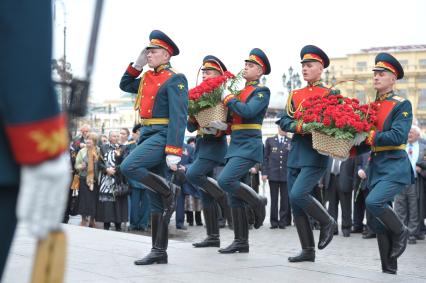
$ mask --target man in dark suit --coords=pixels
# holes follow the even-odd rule
[[[272,137],[267,138],[265,142],[264,159],[262,170],[262,177],[263,181],[269,180],[269,182],[271,201],[271,208],[270,217],[271,229],[277,229],[275,228],[285,229],[286,226],[291,224],[291,211],[289,205],[289,201],[287,183],[287,162],[288,152],[290,148],[290,139],[286,137],[286,132],[278,128],[278,134]],[[278,200],[280,194],[280,198],[279,215],[278,212]]]
[[[349,159],[343,162],[335,159],[330,158],[325,177],[325,186],[329,200],[328,211],[337,222],[338,214],[338,206],[340,201],[342,215],[342,224],[341,229],[344,237],[349,237],[352,224],[351,216],[352,206],[352,191],[354,187],[355,175],[355,159]],[[338,234],[337,228],[334,234]]]

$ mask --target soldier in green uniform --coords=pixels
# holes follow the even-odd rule
[[[266,198],[260,196],[250,187],[239,181],[255,164],[263,162],[263,151],[262,134],[261,130],[263,119],[268,107],[270,96],[270,89],[259,84],[260,76],[269,74],[271,69],[268,58],[262,50],[255,48],[250,53],[249,57],[246,61],[243,75],[246,80],[246,86],[238,96],[224,94],[222,98],[224,104],[231,112],[232,117],[231,130],[231,141],[226,155],[227,163],[218,178],[218,185],[228,193],[232,215],[234,230],[234,240],[232,244],[226,248],[220,249],[219,253],[249,252],[248,235],[248,223],[244,204],[248,204],[255,214],[255,220],[254,227],[257,229],[262,225],[265,217]]]
[[[196,158],[194,162],[189,168],[186,174],[187,179],[192,183],[201,187],[204,219],[206,224],[207,236],[203,241],[193,243],[193,246],[198,248],[203,247],[220,247],[218,216],[218,207],[216,201],[223,203],[226,202],[226,196],[223,190],[220,188],[215,180],[206,176],[212,174],[213,169],[217,166],[224,164],[225,160],[224,158],[227,150],[226,134],[227,124],[219,121],[214,121],[210,122],[211,128],[200,128],[194,117],[189,117],[187,129],[191,132],[198,131],[196,142],[195,154]],[[203,80],[217,77],[222,75],[228,70],[220,59],[212,55],[208,55],[203,59],[202,74]]]
[[[312,230],[310,225],[308,216],[312,217],[320,223],[321,227],[318,248],[323,249],[329,244],[333,237],[334,230],[337,229],[337,224],[324,208],[311,194],[313,189],[325,172],[329,157],[321,154],[312,148],[312,135],[303,132],[303,124],[296,124],[293,115],[295,110],[299,107],[303,100],[316,95],[324,95],[336,94],[339,92],[324,85],[321,80],[323,69],[329,67],[329,59],[325,52],[316,46],[310,45],[303,47],[300,54],[302,66],[303,78],[309,84],[304,88],[295,90],[290,93],[287,105],[287,111],[281,119],[277,122],[284,131],[294,133],[289,154],[287,163],[288,169],[287,178],[290,200],[294,216],[294,220],[297,230],[302,249],[300,254],[293,257],[289,257],[289,262],[311,261],[315,261],[315,244]]]
[[[405,148],[412,122],[412,107],[409,101],[397,95],[393,89],[396,80],[403,78],[404,74],[403,68],[396,58],[387,53],[379,53],[375,59],[374,75],[373,82],[377,92],[376,101],[378,108],[377,120],[375,124],[375,129],[370,134],[365,143],[353,148],[352,155],[362,153],[371,150],[370,162],[367,169],[369,194],[365,201],[367,210],[372,213],[371,226],[375,233],[376,231],[383,273],[397,274],[397,259],[405,250],[409,234],[408,230],[399,219],[389,204],[393,201],[394,197],[408,185],[414,183],[414,174]]]
[[[168,227],[169,222],[176,205],[176,187],[160,175],[165,175],[165,162],[172,171],[177,171],[177,165],[181,159],[184,137],[187,121],[188,93],[186,77],[172,69],[169,61],[171,57],[179,54],[179,50],[175,43],[163,32],[154,29],[149,36],[150,45],[142,51],[135,63],[129,65],[120,82],[120,88],[124,91],[138,94],[136,100],[135,107],[139,112],[143,126],[138,146],[128,155],[121,165],[121,171],[126,177],[140,182],[149,189],[149,194],[151,210],[152,248],[150,253],[142,259],[135,261],[135,265],[146,265],[156,263],[167,263]],[[139,77],[145,64],[154,69],[145,72]]]

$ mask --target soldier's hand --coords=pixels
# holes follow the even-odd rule
[[[141,52],[137,59],[136,60],[133,64],[133,67],[139,71],[141,71],[145,65],[146,65],[148,61],[147,56],[148,51],[146,47],[141,51]]]
[[[68,191],[71,179],[70,170],[69,154],[66,152],[55,159],[46,161],[38,165],[32,166],[22,166],[21,171],[21,176],[20,189],[17,206],[17,214],[18,220],[26,224],[29,231],[32,235],[39,239],[43,238],[51,231],[58,230],[62,220],[67,201]]]
[[[171,170],[176,171],[177,169],[177,164],[181,161],[181,157],[180,156],[168,154],[166,157],[166,161],[167,165]]]
[[[212,121],[209,123],[209,127],[224,131],[227,130],[228,126],[227,124],[221,121]]]
[[[363,169],[359,169],[358,171],[358,175],[361,179],[365,179],[367,177],[365,171]]]
[[[205,128],[202,128],[200,129],[203,134],[207,134],[216,135],[218,130],[213,128],[203,127]]]

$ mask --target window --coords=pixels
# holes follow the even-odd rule
[[[426,82],[426,76],[420,76],[418,77],[417,78],[417,82]]]
[[[408,60],[399,60],[399,61],[403,68],[406,68],[408,65]]]
[[[426,69],[426,59],[420,59],[419,62],[419,68],[424,69]]]
[[[365,71],[367,68],[367,62],[363,61],[364,62],[357,62],[356,65],[357,71]]]
[[[426,89],[419,89],[419,93],[418,106],[417,105],[418,110],[426,110]]]

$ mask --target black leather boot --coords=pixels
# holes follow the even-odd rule
[[[332,218],[324,207],[315,198],[311,197],[312,203],[305,208],[305,212],[320,223],[320,235],[318,245],[318,249],[324,249],[331,241],[334,235],[334,231],[337,229],[337,225],[336,221]]]
[[[157,263],[158,264],[164,264],[168,263],[167,247],[168,245],[168,227],[169,221],[161,214],[157,213],[152,215],[152,232],[153,246],[149,254],[143,258],[134,262],[136,266],[137,265],[149,265]]]
[[[197,243],[193,243],[193,246],[198,248],[201,247],[220,247],[219,230],[217,215],[217,207],[216,203],[212,203],[212,204],[203,208],[204,217],[206,225],[207,234],[207,238],[202,241]]]
[[[219,249],[219,253],[228,254],[237,252],[244,253],[249,253],[248,234],[248,225],[246,212],[243,206],[238,208],[231,208],[234,228],[234,241],[227,247],[223,249]]]
[[[163,203],[164,209],[164,215],[169,219],[175,210],[176,206],[176,200],[178,195],[181,189],[176,185],[168,181],[163,177],[149,171],[146,177],[142,178],[141,183],[147,186],[151,190],[161,195]]]
[[[409,232],[407,228],[400,220],[393,210],[388,205],[382,214],[378,218],[386,227],[391,233],[392,237],[392,247],[390,255],[390,258],[397,258],[405,251],[409,235]]]
[[[314,238],[310,223],[307,215],[305,214],[303,215],[294,217],[295,226],[296,226],[299,238],[301,244],[302,250],[297,256],[287,258],[289,262],[301,262],[306,261],[315,262],[315,245]]]
[[[240,182],[240,187],[235,191],[235,195],[239,198],[246,202],[254,212],[254,228],[257,229],[261,227],[265,218],[266,214],[266,210],[267,200],[265,197],[259,195],[249,186],[245,184]]]
[[[377,239],[379,250],[381,262],[382,270],[383,273],[394,274],[398,273],[397,272],[397,259],[395,258],[390,258],[391,246],[391,235],[385,232],[384,234],[377,234]]]
[[[226,194],[218,184],[216,180],[210,177],[208,177],[207,176],[205,184],[200,188],[214,198],[216,202],[220,205],[222,211],[222,215],[227,219],[229,227],[230,226],[232,226],[232,218],[227,200],[227,196]]]

